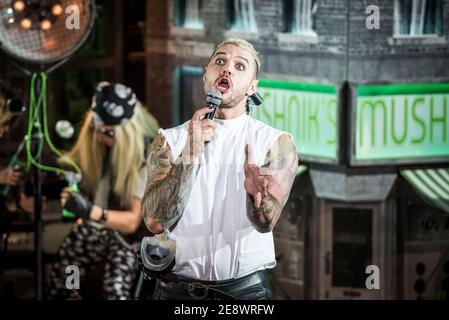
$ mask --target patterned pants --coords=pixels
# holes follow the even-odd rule
[[[101,298],[115,300],[126,300],[132,298],[132,291],[135,279],[137,275],[138,263],[135,249],[122,238],[118,232],[98,226],[92,223],[84,223],[75,226],[71,233],[65,238],[59,249],[50,273],[48,299],[81,299],[80,292],[82,290],[83,280],[88,272],[101,262],[104,261],[105,265],[103,280],[103,297],[98,297]],[[79,267],[80,284],[80,290],[73,289],[67,289],[66,282],[67,278],[72,272],[66,273],[66,267],[72,265]]]

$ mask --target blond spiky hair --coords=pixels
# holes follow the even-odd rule
[[[211,56],[211,58],[213,57],[219,48],[225,45],[232,45],[243,48],[249,51],[252,56],[253,57],[256,64],[256,77],[258,76],[260,69],[261,62],[259,56],[259,54],[251,43],[246,40],[239,38],[231,37],[226,39],[217,46]]]

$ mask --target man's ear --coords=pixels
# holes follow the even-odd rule
[[[254,79],[250,85],[247,91],[247,96],[250,96],[257,91],[259,80],[255,79]]]

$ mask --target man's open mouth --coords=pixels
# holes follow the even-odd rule
[[[216,83],[216,87],[220,92],[224,93],[228,91],[231,87],[231,83],[230,79],[229,79],[225,77],[218,79]]]

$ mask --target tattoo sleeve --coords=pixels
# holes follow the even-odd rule
[[[296,173],[298,165],[298,158],[296,149],[294,144],[290,137],[286,135],[281,135],[274,145],[267,154],[264,164],[260,170],[260,174],[269,180],[268,195],[263,197],[259,208],[255,208],[254,199],[249,193],[247,202],[248,210],[248,217],[253,225],[258,231],[263,233],[272,231],[279,218],[284,207],[289,197]]]
[[[162,225],[164,229],[168,229],[174,225],[180,218],[184,210],[191,191],[194,180],[198,172],[199,164],[194,161],[189,161],[182,154],[174,163],[170,148],[163,135],[158,134],[154,139],[150,149],[147,165],[147,171],[148,175],[146,188],[142,203],[142,215],[145,223],[149,228],[149,221],[156,221]]]

